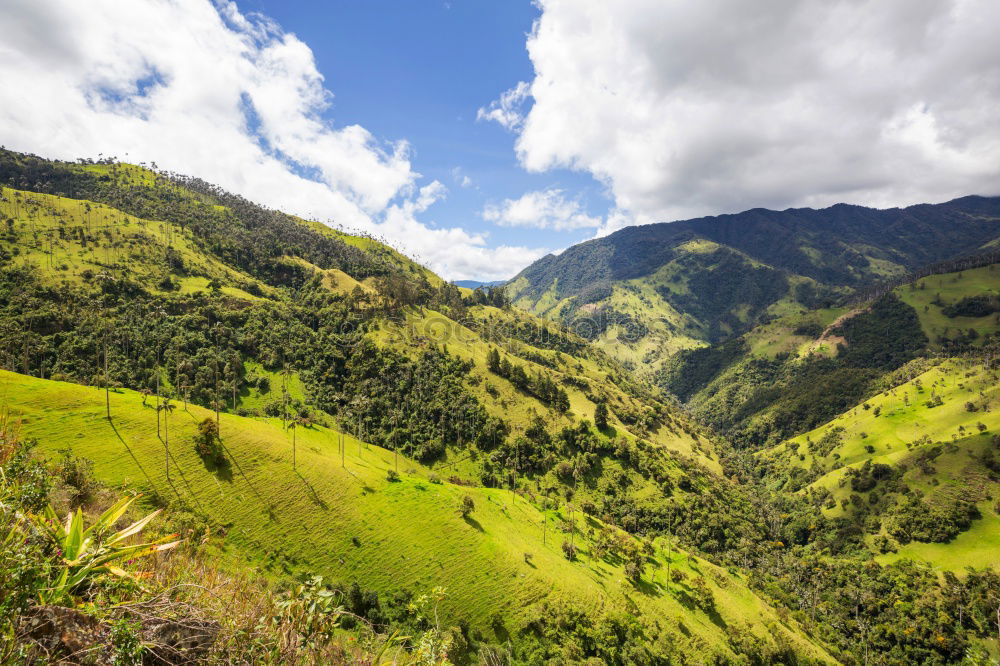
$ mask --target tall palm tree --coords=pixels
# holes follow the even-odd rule
[[[293,448],[293,470],[296,469],[296,437],[297,421],[298,420],[294,419],[288,424],[288,428],[292,430]]]
[[[106,415],[108,420],[111,421],[110,406],[109,384],[108,367],[108,352],[107,333],[105,330],[104,343],[104,379],[106,394]]]
[[[157,406],[157,411],[164,411],[163,419],[164,427],[163,425],[164,438],[163,438],[165,450],[166,477],[169,483],[169,441],[168,418],[169,413],[177,406],[171,404],[169,396],[164,399],[163,403]]]

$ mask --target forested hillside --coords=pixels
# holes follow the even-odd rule
[[[985,357],[996,334],[993,267],[928,278],[856,306],[796,313],[719,345],[682,354],[650,383],[585,336],[512,306],[506,289],[459,289],[375,239],[359,237],[267,209],[193,179],[117,163],[65,163],[0,151],[0,433],[0,514],[10,535],[0,558],[0,654],[46,660],[77,648],[31,623],[54,613],[91,626],[90,649],[182,655],[217,662],[375,663],[389,653],[397,663],[831,663],[857,664],[876,653],[888,663],[951,663],[996,652],[990,605],[1000,589],[987,549],[969,549],[974,572],[942,580],[934,571],[947,560],[919,548],[991,529],[995,517],[985,495],[971,506],[932,496],[922,460],[949,470],[939,482],[991,492],[992,367]],[[157,582],[149,588],[127,586],[102,567],[62,580],[61,548],[35,519],[48,503],[92,522],[121,494],[144,493],[134,511],[162,509],[163,529],[181,532],[184,545],[122,565]],[[889,477],[882,474],[889,443],[858,451],[858,428],[876,437],[878,424],[838,428],[827,423],[894,395],[896,386],[935,369],[969,373],[976,410],[958,411],[961,389],[932,387],[955,423],[917,443]],[[693,239],[687,249],[748,272],[754,294],[787,287],[765,264],[733,260],[743,252]],[[687,303],[706,318],[724,311],[697,295],[716,289],[692,263]],[[207,594],[183,591],[205,579],[245,591],[231,614]],[[165,618],[201,629],[187,644],[158,632]],[[918,500],[949,518],[952,529],[930,534]],[[970,355],[966,365],[934,365],[927,357],[937,350]],[[859,501],[842,489],[856,478],[869,487]],[[794,435],[827,443],[818,448],[794,448]],[[954,450],[937,442],[961,426]],[[690,403],[692,415],[662,388]]]
[[[725,341],[773,318],[838,303],[846,296],[879,281],[901,277],[925,265],[981,250],[1000,238],[1000,198],[966,197],[941,204],[882,210],[840,204],[826,209],[752,210],[737,214],[625,228],[608,236],[571,247],[558,256],[547,256],[522,271],[509,285],[514,302],[534,313],[565,323],[637,371],[652,372],[677,351]]]
[[[383,595],[416,594],[445,583],[453,600],[442,606],[450,621],[470,628],[462,636],[474,653],[499,640],[491,625],[522,627],[513,651],[543,654],[577,643],[584,657],[606,648],[568,636],[556,642],[546,625],[522,625],[540,602],[560,605],[559,596],[529,594],[504,605],[479,600],[475,581],[510,555],[494,551],[495,536],[473,530],[462,547],[445,540],[420,547],[405,530],[385,532],[386,548],[455,558],[467,548],[485,549],[482,560],[463,574],[416,564],[411,577],[399,577],[396,564],[365,557],[350,571],[330,563],[326,540],[314,541],[318,550],[301,552],[293,536],[262,549],[263,534],[248,539],[237,515],[196,488],[220,473],[232,496],[260,500],[252,514],[278,526],[291,519],[305,530],[332,506],[366,515],[363,498],[389,474],[408,487],[413,474],[442,487],[442,517],[463,487],[479,507],[495,501],[484,489],[504,489],[532,515],[517,524],[528,540],[522,553],[526,570],[540,569],[529,558],[558,557],[563,565],[541,569],[546,580],[574,580],[564,567],[630,566],[627,576],[601,585],[615,602],[567,606],[565,613],[587,612],[589,623],[616,612],[636,585],[669,605],[684,602],[683,588],[662,581],[659,547],[605,530],[601,522],[654,538],[644,512],[687,509],[694,517],[683,530],[707,530],[712,509],[704,490],[726,482],[708,432],[580,337],[511,308],[502,290],[461,291],[372,238],[359,238],[254,205],[199,181],[112,162],[67,164],[4,151],[0,156],[3,267],[0,271],[2,366],[42,384],[5,380],[6,403],[53,461],[63,448],[92,461],[100,482],[127,483],[146,492],[147,503],[193,514],[226,534],[221,544],[239,560],[260,561],[277,581],[313,574],[374,588]],[[311,442],[326,427],[349,433],[357,440],[392,451],[394,458],[356,499],[309,491],[315,516],[285,514],[281,474],[327,475]],[[669,639],[706,654],[751,649],[701,624],[706,610],[680,605],[690,637]],[[215,410],[221,437],[219,451],[200,450],[198,424],[212,419],[197,409]],[[260,469],[260,456],[273,456],[275,432],[287,442],[279,472]],[[106,438],[86,423],[100,412],[100,392],[107,393]],[[657,640],[654,603],[634,629]],[[755,635],[766,635],[756,612],[737,611],[731,610]],[[535,543],[544,510],[553,512],[541,546]],[[445,523],[429,514],[419,529],[437,533]],[[784,650],[784,644],[764,639],[754,650]],[[340,526],[335,539],[348,539],[357,529]],[[91,386],[91,393],[68,390],[72,385]],[[649,655],[675,649],[649,647]],[[793,627],[787,640],[802,641]]]
[[[657,377],[663,386],[690,405],[695,414],[727,434],[738,446],[754,448],[777,443],[786,438],[809,430],[889,386],[903,381],[930,356],[992,353],[999,343],[1000,321],[987,304],[1000,290],[1000,265],[991,264],[954,273],[930,275],[878,295],[874,300],[786,316],[723,343],[678,354]]]

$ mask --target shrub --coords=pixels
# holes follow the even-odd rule
[[[399,482],[400,478],[399,474],[393,469],[388,469],[386,475],[387,480],[390,482]]]
[[[212,417],[207,417],[198,424],[198,433],[195,437],[195,448],[197,453],[205,460],[219,466],[225,465],[227,461],[219,436],[219,432],[218,425]]]
[[[571,561],[575,561],[577,554],[577,549],[575,545],[568,541],[562,541],[562,549],[564,554],[567,559]]]
[[[143,662],[143,655],[145,648],[140,637],[141,624],[137,622],[132,622],[123,617],[112,625],[110,632],[110,640],[112,651],[112,666],[140,666]]]
[[[88,502],[92,497],[97,485],[92,476],[93,463],[89,460],[73,456],[69,449],[62,449],[62,457],[55,467],[54,471],[56,476],[66,485],[69,492],[70,506],[75,507],[80,506]]]
[[[475,505],[473,499],[468,494],[462,497],[458,511],[463,518],[467,518],[475,509]]]

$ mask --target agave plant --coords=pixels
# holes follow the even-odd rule
[[[42,604],[60,603],[72,598],[72,593],[87,581],[100,574],[109,574],[130,578],[136,577],[115,564],[127,560],[132,560],[175,547],[180,541],[170,541],[177,535],[171,535],[152,542],[129,546],[125,541],[138,533],[159,514],[159,509],[118,532],[110,533],[114,524],[139,496],[124,497],[106,511],[88,528],[84,528],[84,517],[80,510],[68,512],[65,521],[60,522],[51,506],[47,506],[43,515],[31,515],[30,519],[40,532],[49,538],[60,554],[61,562],[58,567],[59,573],[52,584],[38,593]]]

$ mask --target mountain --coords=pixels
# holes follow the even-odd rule
[[[903,663],[950,663],[996,653],[989,605],[1000,589],[987,547],[977,547],[967,535],[990,535],[994,509],[978,494],[973,509],[930,494],[933,478],[904,460],[892,470],[894,486],[882,485],[891,428],[863,421],[827,435],[870,403],[889,413],[894,398],[880,393],[935,369],[947,375],[926,377],[949,419],[913,452],[939,467],[941,484],[991,493],[988,456],[992,369],[979,370],[996,337],[989,265],[888,290],[847,308],[794,312],[734,339],[675,355],[656,372],[636,373],[566,326],[514,307],[503,289],[464,291],[375,239],[351,235],[255,204],[197,179],[111,162],[61,162],[0,150],[0,600],[0,652],[48,662],[64,652],[90,648],[112,663],[126,648],[162,654],[164,640],[182,641],[169,659],[232,663],[377,663],[386,653],[399,663],[604,663],[863,663],[870,655]],[[91,523],[121,495],[142,492],[137,516],[160,508],[158,536],[183,534],[182,546],[123,566],[144,578],[140,586],[102,568],[88,572],[56,606],[41,601],[76,563],[45,538],[54,523],[26,518],[49,504]],[[952,527],[929,535],[904,488]],[[39,627],[38,617],[72,618],[90,638]],[[958,577],[939,577],[935,569],[963,562],[984,568]],[[935,439],[961,426],[970,438],[936,449]],[[751,374],[773,360],[780,371],[756,385]],[[866,489],[844,496],[855,475]]]
[[[455,285],[463,288],[472,289],[482,288],[499,286],[505,284],[505,281],[490,281],[458,280],[453,282]]]
[[[514,303],[540,316],[562,322],[635,370],[656,371],[674,352],[728,339],[772,318],[838,302],[843,297],[876,281],[900,278],[921,266],[996,246],[1000,233],[1000,198],[971,196],[944,203],[883,210],[840,204],[825,209],[751,210],[737,214],[625,228],[611,235],[574,246],[557,256],[547,256],[522,271],[507,287]]]
[[[719,498],[739,494],[721,474],[720,453],[705,428],[577,335],[511,307],[500,291],[464,293],[375,239],[353,236],[259,206],[201,181],[118,163],[66,163],[0,150],[0,365],[4,408],[21,420],[23,432],[54,465],[63,451],[91,465],[96,482],[143,492],[147,506],[197,517],[237,567],[255,567],[279,583],[319,575],[346,588],[355,583],[388,601],[448,587],[441,611],[465,642],[457,661],[503,645],[526,660],[554,657],[573,644],[587,657],[621,652],[622,645],[596,646],[587,637],[592,623],[622,627],[641,661],[684,652],[727,660],[750,648],[717,628],[733,624],[763,637],[780,616],[742,577],[703,559],[677,540],[702,541]],[[787,650],[821,661],[830,659],[792,624],[752,648],[767,655]],[[202,456],[196,445],[216,409],[223,463]],[[657,541],[650,529],[670,512],[688,516]],[[477,508],[469,521],[456,519],[456,508],[466,495]]]
[[[908,373],[923,367],[929,357],[956,357],[986,353],[1000,343],[1000,323],[994,302],[1000,295],[1000,264],[992,263],[958,272],[929,275],[890,290],[872,300],[788,315],[727,341],[699,349],[680,352],[656,375],[661,385],[684,401],[696,416],[723,432],[739,446],[753,449],[771,445],[814,428],[869,397],[910,378]],[[980,301],[994,305],[977,307]]]

